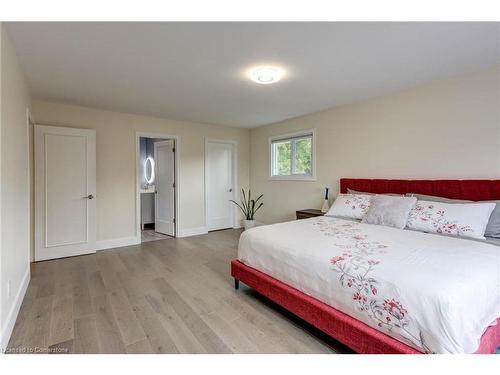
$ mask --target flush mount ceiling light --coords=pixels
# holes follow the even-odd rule
[[[280,68],[272,66],[259,66],[250,69],[249,74],[251,80],[259,84],[272,84],[277,82],[284,76],[284,71]]]

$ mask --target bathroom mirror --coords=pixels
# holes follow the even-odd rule
[[[144,169],[144,176],[146,181],[148,185],[152,185],[154,183],[155,177],[155,167],[154,160],[152,157],[148,157],[145,162]]]

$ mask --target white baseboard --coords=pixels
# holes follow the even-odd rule
[[[4,352],[6,349],[12,333],[19,311],[30,281],[30,264],[28,264],[28,267],[24,275],[13,302],[13,304],[7,316],[6,322],[0,334],[1,352]]]
[[[207,234],[208,232],[207,228],[205,227],[198,227],[196,228],[190,228],[180,229],[178,234],[177,237],[186,237],[200,235]]]
[[[132,237],[128,237],[115,239],[105,240],[101,240],[96,242],[96,251],[111,249],[119,247],[130,246],[140,244],[141,242],[140,238],[134,236]]]

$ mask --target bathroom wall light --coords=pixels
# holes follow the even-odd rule
[[[144,167],[144,176],[146,181],[148,185],[152,185],[154,183],[155,177],[155,163],[153,158],[152,157],[148,157],[145,162]],[[149,168],[149,172],[148,174],[148,170]]]
[[[278,82],[284,75],[284,70],[280,68],[273,66],[260,66],[249,69],[249,76],[251,80],[259,84],[272,84]]]

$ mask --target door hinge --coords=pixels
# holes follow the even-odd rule
[[[175,224],[176,223],[176,219],[174,217],[173,219],[173,223]]]
[[[172,150],[175,154],[175,148],[174,148]]]
[[[173,183],[173,188],[175,188],[175,183]]]

